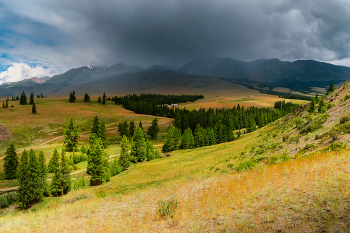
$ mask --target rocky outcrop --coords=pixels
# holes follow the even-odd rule
[[[7,125],[1,124],[0,125],[0,141],[3,141],[11,138],[12,137],[12,133],[10,131],[6,126]]]

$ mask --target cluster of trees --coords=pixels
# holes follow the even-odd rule
[[[126,120],[125,122],[121,123],[118,124],[118,130],[119,134],[123,139],[123,136],[126,136],[128,138],[133,137],[136,128],[134,120],[133,122],[132,120],[129,125],[127,122]],[[158,121],[159,121],[156,117],[152,122],[151,126],[148,128],[147,133],[153,139],[157,139],[160,129],[158,125]],[[142,122],[140,120],[138,128],[139,127],[143,130]]]
[[[8,101],[9,103],[9,101],[8,97],[4,103],[3,101],[3,107],[1,108],[8,108],[9,106]],[[13,106],[12,104],[11,109]]]
[[[170,95],[148,94],[142,94],[138,95],[134,94],[135,95],[127,95],[123,97],[119,97],[115,96],[112,100],[117,104],[123,105],[124,108],[135,112],[139,114],[144,114],[157,116],[173,118],[175,114],[175,104],[188,102],[191,101],[191,102],[205,97],[202,95]]]
[[[286,95],[281,95],[279,96],[280,98],[291,99],[305,100],[310,101],[312,100],[312,97],[303,95],[291,94],[284,94]]]
[[[35,114],[37,113],[37,110],[36,105],[34,101],[34,94],[35,93],[31,92],[30,97],[29,104],[32,105],[32,113]],[[22,93],[19,99],[20,101],[20,105],[27,105],[28,101],[27,103],[27,97],[25,92],[23,90]],[[12,105],[11,108],[13,107]]]
[[[308,109],[308,112],[313,113],[315,113],[317,108],[319,113],[324,113],[328,110],[327,109],[325,101],[325,98],[323,94],[320,99],[317,92],[314,98],[312,98],[310,105]],[[317,105],[318,103],[318,107]]]
[[[42,94],[38,95],[37,94],[37,98],[47,98],[47,94],[46,96]]]
[[[12,101],[20,100],[20,97],[18,96],[12,96],[11,102]]]
[[[97,116],[95,116],[92,127],[89,139],[89,142],[92,144],[94,140],[95,137],[100,138],[103,148],[107,148],[108,146],[108,142],[106,128],[104,120],[100,121]]]

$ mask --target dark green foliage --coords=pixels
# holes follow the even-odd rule
[[[55,168],[54,175],[51,180],[50,188],[50,192],[52,196],[58,196],[62,194],[62,176],[60,164],[56,170]]]
[[[75,180],[73,188],[74,190],[78,190],[82,188],[85,188],[89,186],[89,181],[85,178],[82,178]]]
[[[30,97],[30,105],[33,105],[34,103],[34,96],[33,92],[31,92]]]
[[[308,112],[313,113],[315,112],[316,108],[316,103],[315,98],[313,98],[308,109]]]
[[[61,157],[61,168],[62,178],[61,182],[62,192],[63,194],[67,194],[71,189],[71,178],[69,165],[66,157],[65,154],[64,150],[62,150]]]
[[[151,136],[152,139],[157,139],[158,134],[160,130],[158,124],[158,119],[156,118],[152,121],[152,125],[148,128],[147,134]]]
[[[146,153],[147,153],[146,155],[147,161],[151,161],[151,160],[155,159],[155,149],[152,143],[152,142],[147,140],[146,143]]]
[[[254,160],[252,159],[250,159],[246,161],[241,163],[237,166],[236,170],[239,172],[253,168],[256,164]]]
[[[318,104],[320,100],[317,92],[314,98],[315,99],[315,103]]]
[[[181,142],[181,130],[174,127],[170,127],[172,128],[169,128],[168,132],[165,138],[164,144],[162,148],[163,153],[164,152],[168,152],[176,150],[180,148]]]
[[[333,82],[334,81],[332,81],[327,91],[326,95],[327,95],[333,92],[335,89]]]
[[[130,156],[132,160],[131,162],[143,162],[146,158],[147,153],[146,148],[146,143],[143,130],[141,128],[137,127],[135,132],[132,138],[131,147],[131,151]]]
[[[324,99],[324,95],[322,95],[322,96],[319,103],[318,110],[320,113],[325,113],[327,109],[326,108]]]
[[[27,98],[25,92],[23,91],[20,97],[20,105],[26,105],[27,103]]]
[[[289,94],[285,94],[287,95],[281,95],[279,96],[280,98],[291,99],[306,100],[311,101],[312,97],[301,95]]]
[[[133,136],[136,128],[135,126],[135,122],[133,121],[131,121],[129,125],[129,134]]]
[[[84,145],[82,145],[80,151],[82,154],[87,154],[88,150],[88,148]]]
[[[318,115],[312,118],[312,116],[308,121],[303,127],[300,133],[307,133],[315,131],[321,128],[323,124],[327,119],[330,116],[327,114],[321,114],[323,115]]]
[[[118,130],[119,134],[123,139],[123,136],[130,137],[128,136],[132,137],[134,135],[130,135],[129,128],[129,126],[126,120],[125,122],[121,123],[118,124]]]
[[[102,99],[102,104],[105,105],[106,103],[106,96],[104,91]]]
[[[143,130],[142,122],[140,120],[139,125],[139,127]]]
[[[131,162],[130,164],[129,146],[129,142],[126,136],[124,135],[120,144],[121,150],[120,148],[120,152],[119,161],[118,162],[120,166],[122,171],[123,171],[130,167]]]
[[[33,149],[32,148],[29,152],[29,156],[28,175],[28,187],[30,195],[29,196],[29,203],[32,204],[36,203],[42,200],[43,198],[42,180],[41,180],[38,160],[36,155]]]
[[[248,133],[252,132],[256,130],[256,123],[254,118],[252,117],[254,116],[250,116],[248,122],[247,129],[247,133]]]
[[[10,144],[5,153],[4,164],[5,179],[9,180],[14,179],[16,179],[17,168],[18,168],[19,163],[17,155],[16,150],[13,144]]]
[[[88,93],[85,93],[84,97],[84,101],[85,103],[89,103],[90,101],[90,95],[89,97]]]
[[[101,101],[101,97],[98,98],[98,103],[99,103],[103,102]]]
[[[8,201],[4,195],[0,195],[0,208],[6,208],[8,205]]]
[[[107,135],[105,123],[106,122],[102,121],[101,122],[98,127],[97,135],[101,140],[101,142],[104,148],[107,148],[108,144]]]
[[[18,198],[18,196],[16,192],[10,192],[6,194],[6,198],[9,206],[10,205],[16,203],[16,202]]]
[[[36,105],[34,102],[32,105],[32,114],[36,114],[37,112]]]
[[[25,149],[22,153],[18,170],[19,189],[18,190],[18,200],[20,204],[23,208],[27,208],[30,204],[31,199],[30,186],[29,188],[30,183],[29,176],[29,168],[28,153]]]
[[[184,131],[184,135],[183,133],[180,147],[182,149],[190,149],[194,148],[194,136],[193,138],[192,130],[189,128],[188,128]],[[215,142],[215,137],[214,140]]]
[[[69,96],[69,102],[74,103],[76,100],[76,92],[74,91],[72,91]]]
[[[79,129],[77,124],[74,124],[73,120],[74,119],[70,118],[68,123],[65,125],[64,134],[64,145],[66,150],[70,152],[74,151],[74,150],[77,146],[77,141],[80,137],[80,129]]]
[[[107,175],[109,172],[109,168],[108,159],[106,153],[104,152],[102,143],[100,138],[96,137],[89,151],[89,163],[90,169],[89,169],[91,177],[90,180],[90,185],[93,186],[100,185],[107,180]]]
[[[110,162],[110,171],[111,177],[115,176],[121,172],[121,167],[120,167],[118,162],[116,158],[115,157],[113,162]]]
[[[41,151],[39,152],[38,161],[38,165],[39,175],[41,182],[41,188],[43,191],[43,195],[47,197],[48,195],[49,197],[49,191],[48,184],[46,178],[47,180],[47,171],[46,160],[43,151]]]

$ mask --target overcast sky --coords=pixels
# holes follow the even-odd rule
[[[40,77],[60,73],[74,67],[89,65],[111,65],[119,62],[146,67],[154,64],[176,66],[180,66],[194,59],[202,57],[229,57],[246,61],[264,58],[277,58],[284,60],[311,59],[350,66],[350,1],[346,0],[217,0],[106,0],[99,1],[92,0],[0,0],[0,82],[15,81],[34,76]]]

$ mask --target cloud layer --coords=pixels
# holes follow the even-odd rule
[[[22,0],[0,1],[2,10],[2,25],[10,25],[0,31],[0,54],[7,54],[11,61],[22,62],[47,67],[61,71],[74,67],[90,64],[101,65],[111,65],[120,61],[133,65],[147,66],[155,64],[181,65],[196,58],[208,56],[219,57],[230,57],[247,61],[263,58],[278,58],[283,60],[312,59],[346,65],[350,65],[350,2],[343,0],[297,0],[293,1],[285,0],[242,0],[238,1],[222,0],[166,0],[112,0],[108,1],[80,0],[62,0],[58,1],[34,0],[29,2]],[[10,60],[0,58],[0,62]]]

